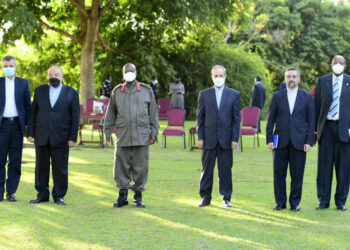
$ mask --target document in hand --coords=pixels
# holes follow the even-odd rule
[[[274,148],[277,148],[278,144],[278,141],[279,135],[273,135],[273,144]]]

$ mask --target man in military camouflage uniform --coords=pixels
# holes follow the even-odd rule
[[[127,196],[129,188],[135,192],[134,199],[134,204],[138,207],[145,207],[142,201],[142,193],[145,189],[145,185],[148,175],[149,149],[149,145],[155,142],[159,127],[158,118],[158,112],[153,92],[150,86],[136,81],[136,66],[128,62],[123,68],[124,83],[115,87],[112,93],[105,120],[105,132],[107,144],[109,144],[113,129],[116,127],[116,142],[115,157],[114,178],[119,189],[119,196],[117,202],[113,207],[118,208],[128,204]],[[130,185],[131,179],[135,184]]]

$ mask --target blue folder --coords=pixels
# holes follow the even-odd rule
[[[273,144],[274,148],[277,148],[278,144],[278,141],[279,135],[275,134],[277,135],[273,135]]]

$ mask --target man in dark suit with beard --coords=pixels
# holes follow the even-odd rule
[[[274,210],[281,210],[286,208],[287,197],[286,192],[286,180],[288,165],[289,163],[291,179],[291,187],[289,201],[292,210],[297,212],[301,209],[299,205],[301,200],[303,179],[306,159],[306,154],[310,149],[313,143],[315,123],[315,112],[313,100],[311,94],[298,88],[300,77],[299,71],[295,68],[289,68],[285,73],[285,80],[287,88],[277,92],[273,95],[270,106],[268,120],[266,130],[266,139],[268,147],[273,150],[274,186],[274,190],[276,205]],[[277,137],[275,144],[273,142]]]
[[[29,202],[32,203],[38,203],[48,201],[50,193],[49,191],[50,159],[52,163],[52,173],[54,186],[52,192],[53,200],[59,205],[65,205],[66,203],[63,198],[67,192],[68,186],[68,163],[69,147],[73,147],[76,141],[79,123],[80,109],[78,92],[72,88],[63,84],[62,80],[63,76],[62,68],[56,66],[51,66],[48,71],[50,85],[46,84],[36,87],[28,131],[28,140],[35,143],[36,156],[35,179],[35,187],[38,193],[37,198]]]
[[[223,66],[215,65],[212,70],[212,79],[215,86],[204,90],[199,93],[198,102],[197,118],[198,138],[198,147],[203,148],[202,155],[202,173],[200,181],[200,194],[202,201],[198,207],[202,207],[210,205],[213,182],[213,175],[216,159],[218,162],[219,184],[219,189],[220,193],[223,197],[223,205],[226,207],[231,207],[232,183],[232,175],[231,171],[233,163],[233,151],[237,146],[239,137],[240,121],[239,112],[240,114],[240,96],[239,92],[230,88],[224,86],[226,78],[226,70]]]
[[[335,165],[335,169],[337,184],[335,195],[335,203],[338,210],[346,211],[345,205],[349,191],[350,179],[350,141],[349,136],[350,130],[350,76],[344,73],[346,66],[345,58],[339,55],[334,57],[331,63],[333,74],[326,75],[319,78],[316,84],[315,96],[314,97],[316,111],[317,133],[317,140],[319,141],[318,154],[317,189],[317,193],[319,201],[319,206],[315,209],[320,210],[328,208],[330,203],[333,172],[333,165]]]

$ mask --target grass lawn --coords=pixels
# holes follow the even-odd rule
[[[149,178],[143,198],[146,205],[146,209],[140,209],[131,205],[117,209],[111,207],[117,198],[117,190],[113,178],[114,149],[110,148],[101,149],[85,146],[77,146],[70,150],[69,180],[69,189],[66,198],[67,206],[58,206],[52,202],[40,204],[28,204],[29,200],[35,198],[36,194],[34,187],[34,168],[35,164],[34,147],[25,147],[23,154],[22,178],[16,195],[19,201],[15,203],[4,201],[0,203],[0,249],[166,249],[343,249],[349,248],[350,230],[350,211],[342,212],[336,210],[333,198],[329,209],[322,211],[314,210],[318,203],[316,196],[316,147],[308,154],[301,207],[301,211],[297,213],[287,210],[277,212],[271,211],[274,205],[273,186],[272,155],[265,145],[265,136],[260,135],[260,148],[253,149],[252,138],[244,137],[244,152],[234,152],[232,208],[222,208],[217,177],[214,181],[212,205],[205,208],[197,208],[200,198],[198,193],[201,168],[201,151],[189,152],[188,148],[181,152],[181,138],[168,138],[167,149],[161,149],[161,136],[159,136],[159,143],[151,147]],[[186,132],[195,122],[188,122]],[[133,196],[129,192],[129,204],[132,203]],[[161,130],[167,124],[161,121]],[[91,132],[87,131],[85,135],[88,139]]]

